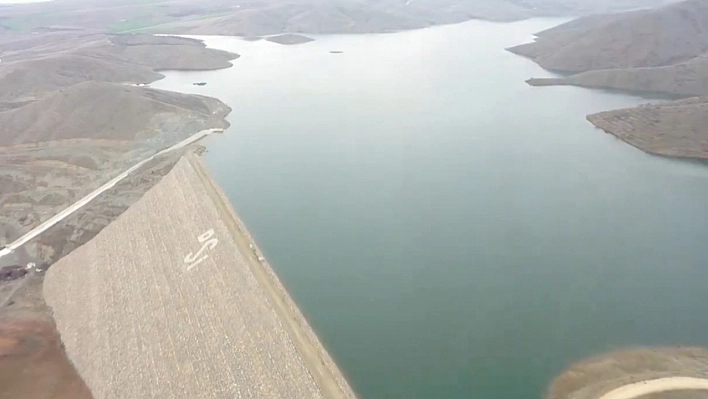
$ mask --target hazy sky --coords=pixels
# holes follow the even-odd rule
[[[52,1],[50,0],[0,0],[0,4],[13,4],[28,3],[32,3],[41,2]]]

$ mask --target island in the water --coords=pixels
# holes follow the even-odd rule
[[[265,38],[268,41],[284,45],[292,45],[301,44],[313,41],[314,39],[310,38],[306,36],[295,34],[279,34],[281,35],[269,36]]]

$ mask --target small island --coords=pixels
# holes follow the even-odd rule
[[[266,40],[272,42],[277,43],[283,45],[295,45],[310,42],[315,40],[306,36],[295,34],[282,34],[278,35],[266,37]]]
[[[334,54],[339,54],[343,53],[343,51],[337,50],[333,50],[329,51],[329,53]]]

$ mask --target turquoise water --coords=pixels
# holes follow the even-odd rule
[[[525,85],[525,78],[550,76],[530,61],[504,51],[505,47],[531,40],[531,34],[559,22],[551,20],[534,20],[504,25],[480,21],[395,34],[317,37],[315,42],[290,47],[230,38],[208,38],[207,44],[242,54],[231,69],[213,72],[172,72],[152,86],[217,96],[234,108],[226,134],[207,139],[206,161],[281,277],[362,399],[500,399],[541,397],[549,381],[571,362],[599,352],[638,345],[708,344],[708,169],[703,165],[649,156],[599,131],[585,121],[585,114],[647,102],[636,97],[570,87],[536,88]],[[207,87],[191,86],[197,81],[208,81]]]

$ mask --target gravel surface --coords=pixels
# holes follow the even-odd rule
[[[127,211],[89,242],[55,264],[47,273],[44,286],[45,299],[52,310],[69,356],[96,398],[255,398],[282,399],[355,398],[353,393],[281,285],[255,245],[196,156],[190,154],[180,160],[171,172]]]

